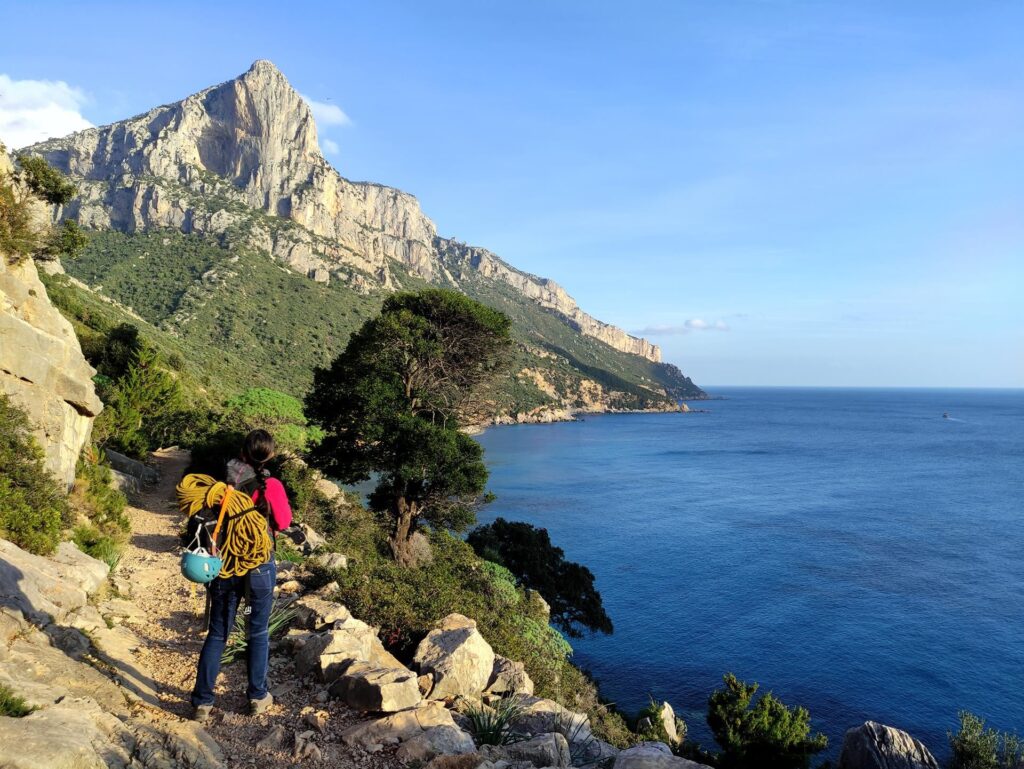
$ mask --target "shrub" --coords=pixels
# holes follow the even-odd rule
[[[18,696],[6,685],[0,684],[0,717],[9,717],[18,718],[26,716],[36,709],[28,705],[24,699]]]
[[[524,712],[524,705],[518,696],[501,698],[492,708],[482,704],[470,703],[465,714],[469,720],[472,734],[477,745],[506,745],[521,739],[511,731],[511,724]]]
[[[645,718],[650,725],[640,731],[640,735],[645,740],[665,742],[669,744],[676,743],[682,743],[685,739],[687,732],[687,726],[681,718],[675,717],[676,741],[671,740],[661,718],[662,703],[651,698],[647,706],[642,709],[638,716],[638,724],[644,723]]]
[[[85,553],[108,564],[112,572],[116,569],[122,557],[123,543],[113,536],[106,534],[97,527],[90,525],[81,525],[74,528],[72,538],[76,545]]]
[[[224,407],[224,424],[243,433],[256,429],[265,429],[273,435],[279,450],[286,452],[302,452],[322,437],[323,433],[319,428],[309,426],[299,400],[287,394],[268,388],[257,387],[248,389],[240,395],[227,401]]]
[[[37,156],[20,155],[17,159],[20,170],[20,178],[36,196],[49,203],[56,205],[66,205],[73,198],[77,191],[77,186],[71,182],[60,172],[51,166],[44,158]]]
[[[956,734],[949,732],[948,737],[952,755],[949,764],[950,769],[1016,769],[1024,759],[1024,744],[1016,734],[1003,733],[991,728],[986,728],[983,720],[969,712],[963,711],[958,714],[960,723],[959,730]]]
[[[725,687],[714,692],[709,699],[707,721],[716,741],[723,750],[718,757],[718,765],[724,769],[802,769],[808,766],[810,758],[827,747],[827,738],[820,734],[810,735],[809,712],[801,707],[789,708],[769,693],[762,695],[752,707],[752,700],[759,687],[757,683],[747,685],[728,672],[724,677]]]
[[[125,495],[112,485],[113,478],[111,469],[94,445],[84,449],[77,466],[75,485],[71,496],[72,504],[76,511],[88,517],[94,525],[114,531],[126,532],[130,531],[130,522],[125,513],[127,502]]]
[[[0,251],[3,251],[9,264],[18,264],[37,250],[39,243],[39,234],[32,228],[29,208],[9,179],[0,179]]]
[[[49,475],[44,465],[43,452],[29,432],[29,420],[23,411],[11,404],[7,395],[0,393],[0,536],[29,551],[39,554],[50,554],[59,542],[61,529],[69,520],[69,506],[59,483]]]

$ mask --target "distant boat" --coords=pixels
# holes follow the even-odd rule
[[[949,419],[950,418],[948,412],[944,412],[943,414],[943,418],[945,419]]]

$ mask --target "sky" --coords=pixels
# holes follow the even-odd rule
[[[118,120],[236,76],[259,58],[271,59],[315,108],[323,153],[346,178],[389,184],[415,194],[442,234],[490,249],[518,268],[557,280],[589,313],[661,344],[665,357],[702,385],[1024,387],[1024,4],[1018,0],[826,1],[532,2],[215,3],[8,2],[0,6],[0,28],[35,32],[5,35],[0,51],[0,139],[12,145]]]

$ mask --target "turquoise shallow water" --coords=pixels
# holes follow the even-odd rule
[[[1024,391],[720,389],[726,400],[704,403],[710,414],[597,415],[576,423],[494,428],[481,435],[497,500],[483,512],[482,523],[499,516],[545,526],[567,555],[593,569],[616,633],[576,641],[576,661],[599,679],[604,695],[635,712],[652,696],[672,701],[701,742],[711,742],[703,717],[707,697],[727,670],[771,689],[786,702],[803,704],[836,748],[845,729],[871,718],[906,729],[944,756],[946,729],[954,727],[958,709],[970,709],[1002,729],[1024,729]]]

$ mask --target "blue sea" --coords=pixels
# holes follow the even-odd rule
[[[483,510],[482,523],[500,516],[547,528],[554,543],[592,570],[616,631],[575,641],[574,661],[597,677],[604,696],[633,713],[653,698],[669,700],[689,724],[691,738],[712,745],[704,717],[707,698],[727,670],[810,710],[814,726],[828,735],[835,758],[845,730],[870,718],[908,730],[941,756],[947,754],[945,731],[956,727],[958,710],[971,710],[998,728],[1024,730],[1024,391],[719,388],[712,393],[725,399],[692,404],[709,412],[588,416],[581,422],[492,428],[481,436],[497,501]]]

